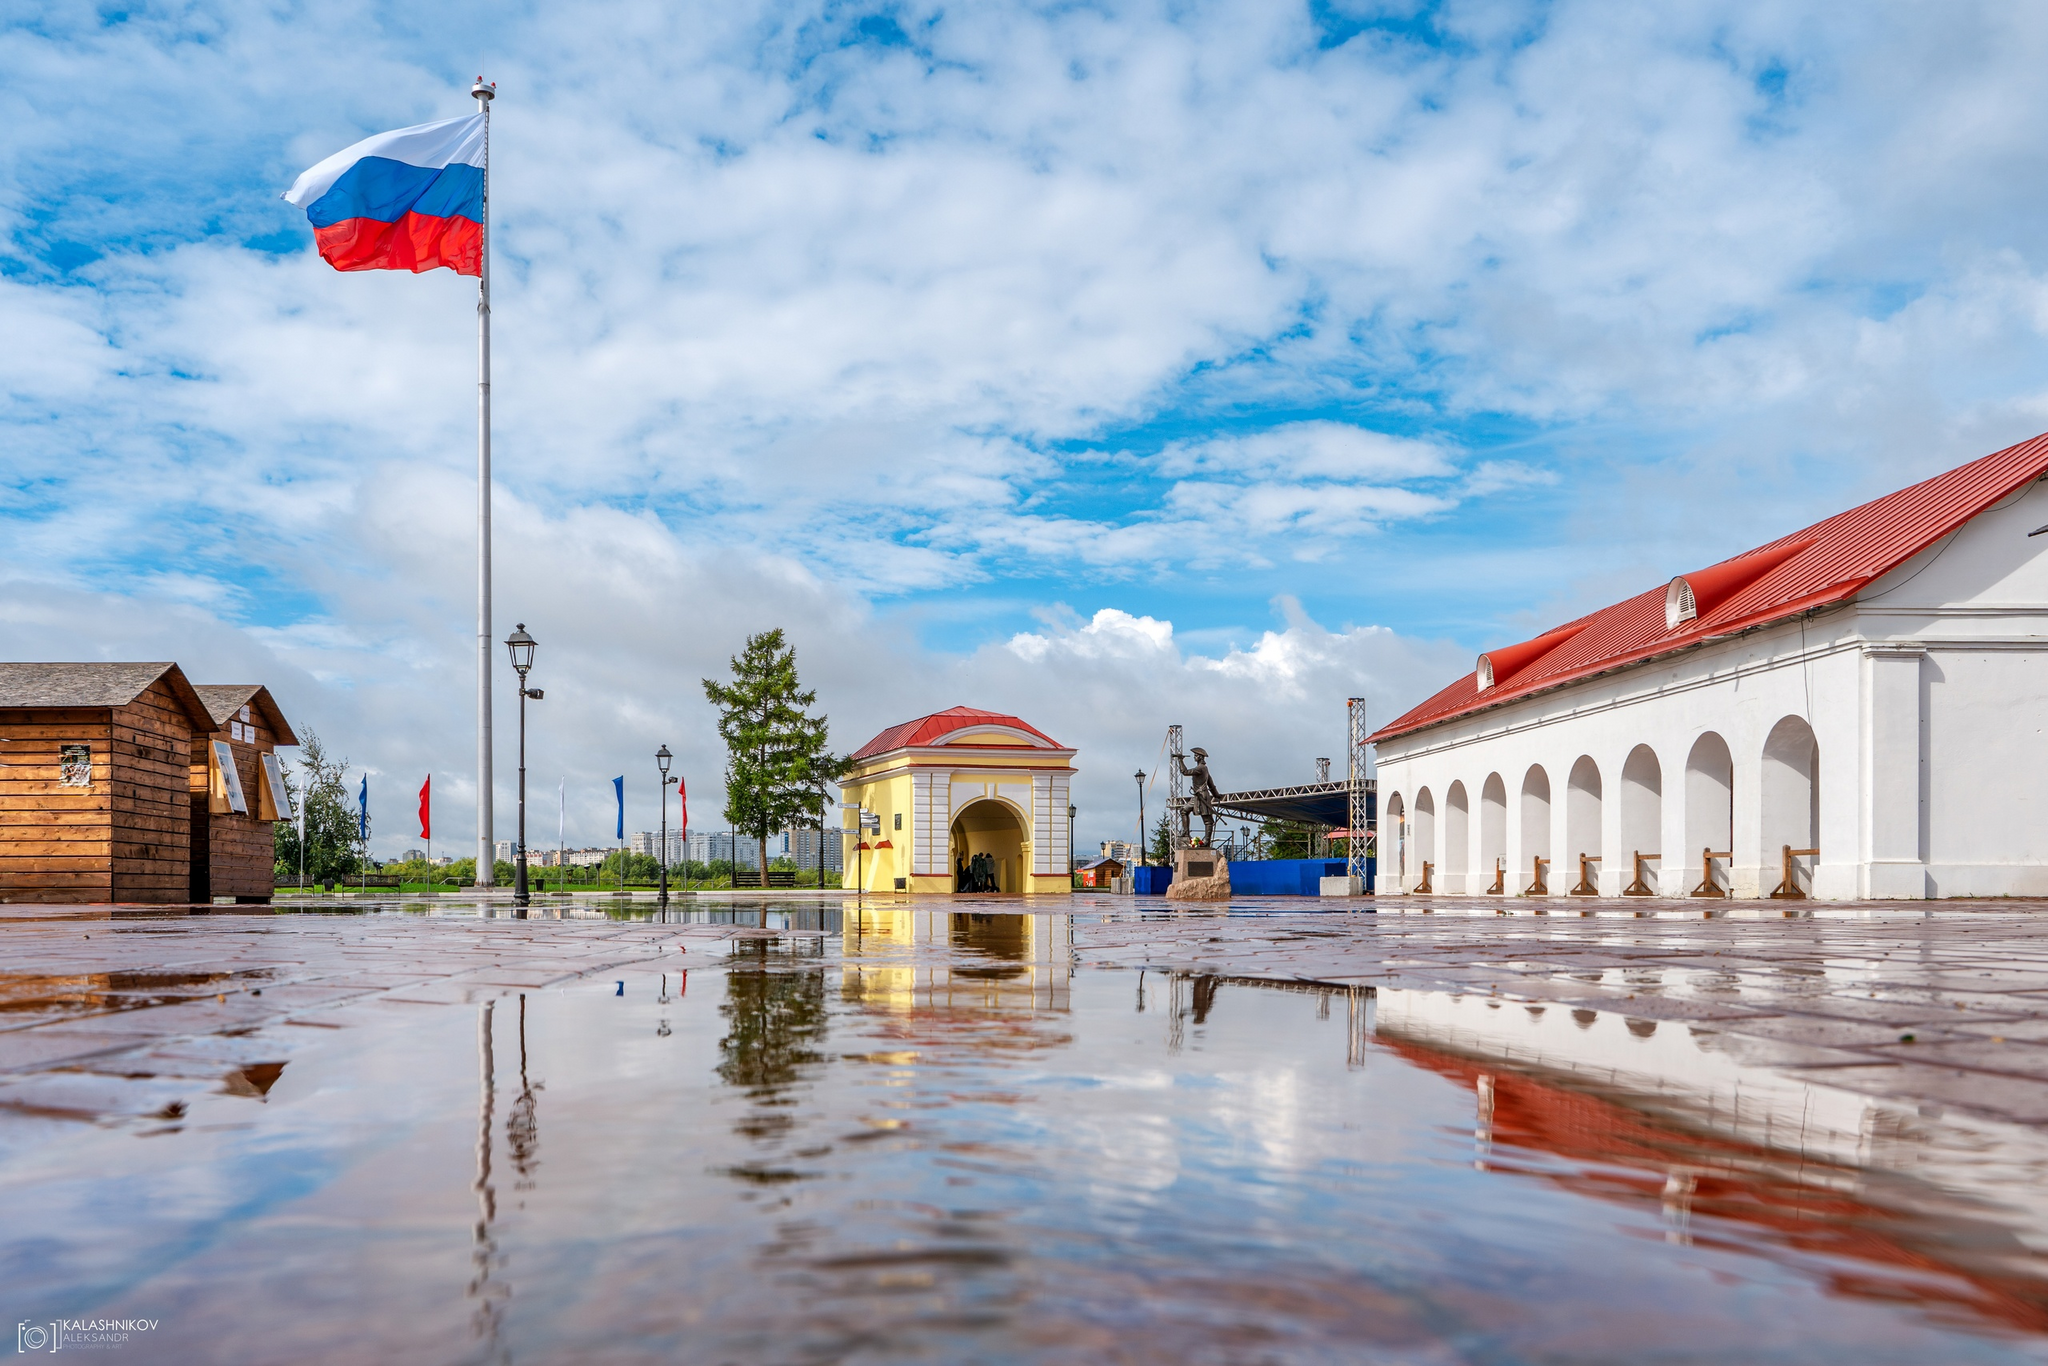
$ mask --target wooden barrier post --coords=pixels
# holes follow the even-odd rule
[[[1637,850],[1633,853],[1634,869],[1634,881],[1622,892],[1622,896],[1650,896],[1654,894],[1647,884],[1645,877],[1645,863],[1649,861],[1661,861],[1661,854],[1645,854]]]
[[[1801,856],[1818,856],[1819,848],[1795,849],[1788,845],[1783,846],[1782,879],[1778,887],[1769,894],[1770,899],[1797,900],[1809,899],[1807,894],[1799,889],[1796,881],[1793,860]]]
[[[1532,879],[1530,887],[1523,892],[1522,896],[1548,896],[1547,884],[1544,871],[1550,860],[1537,856],[1532,856]]]
[[[1487,895],[1503,895],[1505,874],[1504,859],[1497,857],[1496,862],[1496,877],[1493,884],[1488,890]]]
[[[1602,856],[1591,856],[1582,852],[1578,857],[1580,876],[1579,883],[1567,894],[1574,896],[1599,896],[1598,888],[1591,880],[1590,864],[1600,862]]]
[[[1414,894],[1433,894],[1432,881],[1433,863],[1425,860],[1422,865],[1422,877],[1420,882],[1414,890]]]
[[[1721,889],[1714,877],[1711,861],[1716,858],[1732,858],[1732,851],[1713,851],[1709,848],[1703,848],[1702,855],[1703,874],[1701,883],[1688,894],[1692,897],[1726,899],[1729,893]]]

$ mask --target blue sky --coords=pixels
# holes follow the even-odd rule
[[[303,217],[276,197],[302,168],[368,132],[465,112],[471,76],[495,79],[498,633],[527,620],[551,681],[533,767],[572,788],[571,843],[606,828],[604,780],[665,742],[684,755],[706,811],[719,766],[697,680],[764,626],[786,626],[846,749],[893,721],[960,702],[1016,709],[1081,749],[1084,838],[1116,833],[1130,780],[1169,720],[1202,732],[1226,779],[1285,781],[1337,747],[1348,692],[1389,716],[1469,667],[1470,656],[2048,427],[2040,83],[2048,17],[2003,5],[1211,3],[403,6],[340,4],[41,5],[0,21],[0,403],[0,608],[16,658],[178,658],[202,680],[263,679],[301,719],[394,789],[435,771],[450,837],[463,825],[471,721],[472,285],[453,276],[337,275],[316,261]]]

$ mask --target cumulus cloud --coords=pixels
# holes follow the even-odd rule
[[[500,612],[541,625],[567,685],[539,741],[558,770],[643,747],[650,729],[702,727],[693,686],[750,628],[787,624],[859,727],[902,718],[905,678],[1052,707],[1085,696],[1075,724],[1105,753],[1176,706],[1257,754],[1316,747],[1304,718],[1356,685],[1424,693],[1441,681],[1431,639],[1509,639],[2039,429],[2048,410],[2048,269],[2039,252],[2048,17],[2024,6],[1692,1],[1648,8],[1556,3],[864,6],[811,1],[494,9],[202,2],[54,8],[0,27],[0,410],[0,575],[13,655],[190,655],[211,670],[268,670],[376,764],[467,769],[474,286],[450,276],[335,275],[311,257],[304,221],[275,196],[298,170],[366,132],[458,112],[476,58],[500,84],[493,163]],[[1029,610],[1062,601],[1098,614],[1018,631]],[[1293,594],[1315,608],[1267,632],[1263,604]]]
[[[1129,772],[1151,767],[1166,724],[1180,722],[1246,783],[1305,780],[1317,755],[1342,754],[1344,697],[1367,696],[1378,718],[1462,668],[1461,648],[1417,643],[1381,627],[1324,627],[1289,600],[1274,604],[1278,620],[1239,648],[1189,648],[1169,621],[1104,607],[1086,621],[1054,608],[1040,627],[961,655],[927,649],[906,620],[877,615],[861,597],[784,558],[719,554],[688,546],[654,518],[597,507],[553,513],[507,496],[499,499],[501,636],[516,616],[540,641],[533,679],[548,695],[530,708],[529,838],[542,845],[555,839],[558,783],[567,781],[569,842],[598,842],[611,827],[610,777],[627,773],[630,827],[655,824],[652,749],[667,742],[691,786],[693,822],[716,825],[723,760],[699,680],[722,674],[747,634],[772,623],[784,627],[831,723],[830,744],[847,753],[890,724],[961,703],[1017,713],[1079,750],[1081,831],[1119,835]],[[198,682],[266,681],[295,725],[316,731],[371,775],[380,851],[411,843],[401,798],[434,772],[440,839],[450,848],[474,825],[474,637],[462,631],[470,569],[463,548],[436,534],[437,476],[383,468],[362,486],[393,509],[364,549],[393,579],[375,582],[330,566],[317,582],[333,613],[280,628],[247,628],[224,619],[193,585],[168,578],[125,595],[0,580],[0,626],[20,658],[176,658]],[[498,833],[511,829],[511,678],[492,643],[500,687]]]

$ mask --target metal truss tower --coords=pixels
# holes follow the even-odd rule
[[[1368,780],[1367,727],[1365,699],[1360,697],[1347,698],[1348,739],[1347,744],[1347,780],[1349,804],[1348,875],[1362,879],[1367,876],[1367,861],[1372,823],[1370,809],[1371,801]]]
[[[1187,793],[1183,771],[1183,728],[1179,723],[1168,726],[1168,771],[1170,783],[1167,807],[1172,816],[1174,831],[1174,849],[1188,848],[1191,843],[1189,819],[1192,802]]]

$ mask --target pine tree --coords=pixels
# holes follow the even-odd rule
[[[750,636],[741,654],[731,659],[732,683],[703,679],[706,698],[719,709],[718,730],[728,749],[725,815],[733,828],[751,833],[759,842],[759,869],[768,868],[767,835],[796,824],[822,826],[823,783],[838,774],[840,763],[826,751],[827,717],[807,714],[817,694],[800,688],[794,653],[779,628]]]
[[[1149,857],[1152,862],[1164,866],[1172,866],[1174,862],[1174,832],[1169,816],[1162,814],[1153,830]]]

